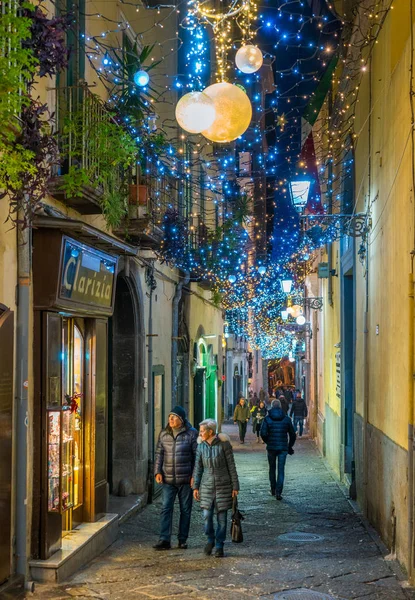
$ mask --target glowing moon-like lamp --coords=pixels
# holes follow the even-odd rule
[[[261,50],[255,46],[251,45],[243,45],[237,52],[235,58],[235,63],[239,70],[246,74],[251,74],[257,72],[261,67],[263,63],[263,56]]]
[[[149,75],[146,71],[142,70],[140,70],[135,73],[133,78],[136,85],[140,87],[144,87],[148,84],[150,79]]]
[[[291,314],[293,318],[296,318],[302,314],[302,307],[299,305],[293,305],[291,308]]]
[[[202,131],[203,136],[212,141],[218,143],[228,143],[238,138],[245,132],[249,125],[252,117],[252,108],[251,103],[246,93],[236,86],[225,82],[212,84],[204,90],[204,94],[208,95],[213,101],[216,112],[216,117],[212,125],[208,128]]]
[[[208,128],[213,124],[216,116],[216,112],[213,100],[209,96],[202,92],[190,92],[182,97],[177,104],[175,112],[176,119],[181,128],[190,133],[199,133]]]

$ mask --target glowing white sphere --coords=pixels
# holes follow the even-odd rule
[[[237,52],[235,58],[235,63],[239,70],[246,74],[250,74],[254,73],[260,69],[263,63],[263,56],[261,50],[255,46],[251,45],[245,45],[240,48]]]
[[[304,325],[306,321],[305,317],[303,315],[299,315],[296,320],[297,324],[300,325]]]
[[[208,128],[213,124],[216,116],[216,112],[213,101],[209,96],[202,92],[190,92],[182,97],[177,104],[175,112],[176,119],[182,129],[190,133],[199,133]]]
[[[230,275],[228,276],[228,280],[231,284],[235,283],[236,279],[236,276],[234,275]]]
[[[145,87],[149,82],[150,77],[149,76],[149,75],[145,70],[140,70],[135,73],[133,78],[136,85],[141,87]]]
[[[240,88],[234,85],[224,82],[210,85],[204,90],[204,94],[208,95],[213,101],[216,112],[216,118],[211,126],[202,131],[203,136],[216,143],[227,143],[233,141],[244,133],[249,126],[252,116],[252,108],[250,100],[244,91]]]

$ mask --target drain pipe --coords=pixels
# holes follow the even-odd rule
[[[189,283],[190,279],[190,275],[189,271],[186,271],[184,277],[179,279],[179,281],[176,285],[176,289],[172,304],[172,333],[171,356],[171,377],[172,383],[171,388],[172,392],[171,397],[172,407],[177,406],[177,389],[178,385],[177,376],[177,366],[178,344],[179,322],[179,305],[182,295],[183,287]]]
[[[16,357],[15,387],[16,399],[16,461],[16,573],[24,576],[25,586],[30,585],[28,581],[29,575],[28,566],[29,514],[30,501],[28,497],[30,470],[28,466],[29,457],[32,453],[30,449],[30,438],[31,412],[29,404],[29,339],[31,264],[31,232],[30,227],[23,228],[19,223],[17,229],[17,269],[18,281],[17,286]]]
[[[145,276],[146,282],[150,289],[149,294],[149,307],[148,330],[147,338],[148,360],[147,402],[146,409],[146,414],[148,426],[148,471],[147,484],[148,496],[147,500],[148,504],[152,503],[154,492],[154,474],[153,476],[154,464],[153,456],[154,448],[154,417],[153,394],[153,293],[156,288],[157,284],[154,274],[154,263],[147,267]]]

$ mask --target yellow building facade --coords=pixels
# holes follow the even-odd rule
[[[332,193],[333,212],[365,216],[368,229],[366,238],[345,235],[315,256],[314,274],[309,276],[309,283],[324,299],[323,311],[313,317],[313,335],[317,336],[311,351],[315,366],[310,382],[311,405],[315,408],[313,431],[332,468],[348,486],[351,496],[357,500],[364,514],[379,532],[387,545],[412,576],[414,555],[413,507],[414,501],[413,446],[414,398],[414,274],[413,270],[415,221],[414,194],[413,82],[413,13],[410,2],[377,3],[376,10],[367,11],[363,2],[355,13],[354,32],[344,38],[344,49],[327,98],[314,128],[318,144],[318,158],[324,163],[324,156],[329,156],[330,138],[334,166],[326,165],[324,176],[326,198]],[[357,49],[357,23],[372,41]],[[329,263],[329,278],[317,279],[318,264],[322,262]],[[348,192],[346,180],[352,181],[352,202],[346,206],[345,197]],[[326,187],[331,173],[332,191]],[[338,2],[338,13],[343,15],[343,6]]]

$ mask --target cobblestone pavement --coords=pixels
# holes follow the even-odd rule
[[[265,450],[249,433],[245,446],[238,443],[234,425],[223,428],[232,436],[241,487],[240,506],[246,517],[243,526],[245,539],[243,544],[225,543],[225,558],[205,557],[203,553],[204,538],[200,509],[194,504],[189,549],[157,552],[151,548],[158,538],[160,499],[123,524],[117,542],[65,584],[53,586],[37,585],[35,593],[25,597],[35,599],[62,599],[143,600],[169,598],[208,600],[252,600],[257,599],[310,600],[343,599],[388,600],[415,599],[414,590],[406,588],[395,572],[395,564],[383,559],[381,543],[355,513],[311,441],[303,437],[296,443],[294,456],[288,457],[283,501],[279,502],[270,495]],[[280,540],[279,536],[291,532],[299,532],[321,536],[321,540],[300,543]]]

